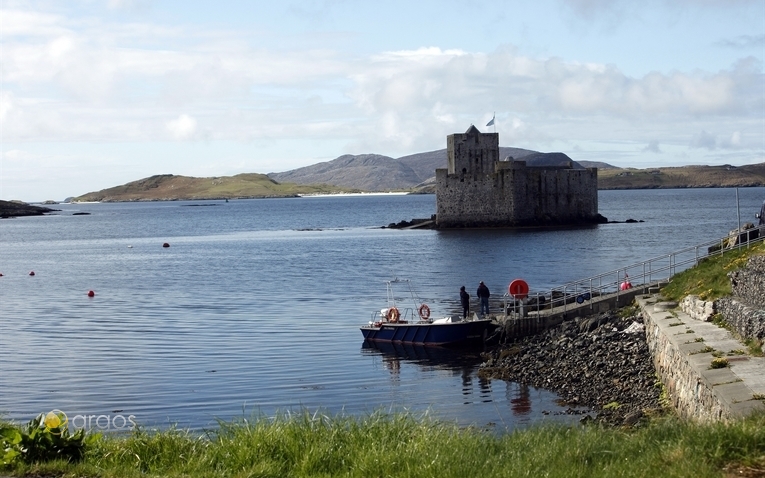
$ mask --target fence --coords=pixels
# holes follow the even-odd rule
[[[506,293],[504,297],[505,313],[518,317],[535,310],[538,315],[544,315],[545,311],[551,314],[554,309],[562,307],[564,314],[570,303],[580,305],[604,295],[617,296],[628,291],[634,295],[634,289],[644,289],[647,293],[650,288],[666,283],[677,273],[698,264],[701,260],[754,244],[765,240],[765,226],[759,226],[709,242],[693,246],[591,277],[566,283],[561,286],[542,292],[530,293],[528,298],[522,301],[514,299]]]

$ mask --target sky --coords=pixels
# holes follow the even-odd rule
[[[0,0],[0,199],[28,201],[60,200],[159,174],[208,177],[285,171],[330,160],[342,155],[374,153],[395,157],[446,148],[446,135],[465,132],[472,123],[483,132],[499,132],[500,146],[565,153],[575,160],[603,161],[619,167],[647,168],[696,164],[741,165],[765,162],[765,0],[459,0],[388,0],[379,3],[366,0],[215,0]]]

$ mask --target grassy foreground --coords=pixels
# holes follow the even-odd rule
[[[305,414],[222,423],[219,428],[204,434],[179,430],[137,431],[127,435],[110,435],[91,442],[79,463],[71,464],[60,460],[40,463],[17,462],[0,472],[16,476],[119,477],[398,477],[504,477],[527,476],[570,477],[641,477],[652,476],[675,477],[765,476],[765,414],[728,424],[694,425],[675,418],[658,418],[637,429],[613,429],[585,426],[542,425],[500,436],[486,431],[462,428],[425,417],[406,415],[373,414],[364,418],[334,417]]]

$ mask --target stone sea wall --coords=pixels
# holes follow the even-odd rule
[[[742,416],[762,405],[758,400],[751,400],[751,391],[729,367],[714,369],[710,366],[715,357],[711,352],[726,345],[728,349],[744,346],[732,338],[720,338],[721,332],[729,337],[728,332],[714,324],[709,323],[716,314],[721,314],[732,329],[741,337],[746,339],[755,338],[762,344],[765,339],[765,256],[752,256],[745,267],[728,275],[731,281],[733,295],[714,302],[703,300],[696,296],[689,296],[683,299],[679,305],[681,311],[670,311],[656,305],[657,298],[649,296],[638,297],[638,302],[644,312],[646,337],[657,374],[665,387],[667,397],[679,416],[699,422],[726,420]],[[738,360],[736,352],[727,360]],[[713,348],[710,338],[717,341]],[[740,360],[755,360],[742,356]]]
[[[656,299],[639,299],[644,315],[646,338],[656,372],[666,389],[666,393],[671,405],[681,417],[701,422],[707,422],[730,418],[730,409],[720,401],[712,386],[698,371],[700,361],[709,361],[707,354],[693,354],[704,346],[700,343],[690,342],[687,334],[677,333],[682,331],[678,326],[679,320],[667,311],[652,311]]]

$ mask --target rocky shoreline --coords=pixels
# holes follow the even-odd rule
[[[29,204],[18,201],[8,201],[0,200],[0,219],[10,218],[14,217],[33,216],[44,215],[44,214],[57,211],[57,210],[45,207],[29,205]]]
[[[565,403],[573,407],[588,407],[594,412],[596,421],[616,426],[637,424],[643,416],[661,413],[663,409],[660,398],[661,392],[646,341],[642,315],[636,309],[626,308],[596,316],[571,320],[537,335],[518,339],[484,353],[479,375],[483,377],[517,382],[552,391],[559,395]],[[589,413],[583,420],[592,419]],[[571,413],[577,413],[577,409],[570,409]]]

